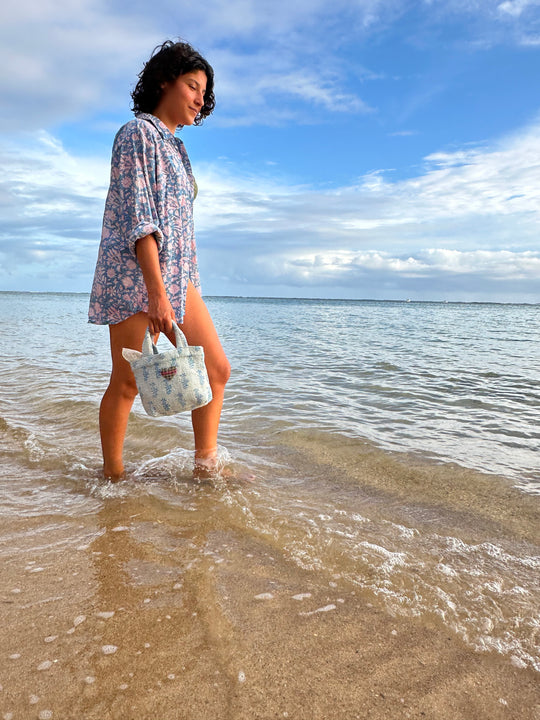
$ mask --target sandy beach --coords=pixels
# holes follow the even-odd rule
[[[93,521],[45,524],[35,519],[12,520],[4,535],[4,557],[6,537],[19,544],[19,550],[3,563],[1,604],[4,635],[0,664],[2,717],[107,720],[249,719],[256,718],[338,719],[431,718],[435,720],[540,719],[539,677],[534,670],[515,667],[506,656],[475,652],[434,620],[392,616],[373,599],[338,580],[303,570],[281,558],[273,544],[214,524],[210,515],[191,536],[187,529],[173,539],[160,522],[158,506],[152,512],[127,499],[110,503],[100,514],[100,528]]]
[[[212,299],[212,312],[224,334],[235,372],[229,383],[219,452],[230,477],[206,483],[193,481],[192,434],[188,416],[150,419],[137,404],[130,418],[125,450],[128,481],[114,485],[102,481],[97,409],[110,372],[107,335],[86,323],[87,296],[0,294],[2,322],[10,329],[13,316],[33,327],[33,335],[10,335],[10,354],[1,359],[0,434],[2,469],[0,480],[0,720],[332,720],[426,718],[433,720],[540,720],[538,419],[537,309],[528,307]]]

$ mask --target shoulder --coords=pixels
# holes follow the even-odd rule
[[[159,133],[153,125],[142,118],[134,118],[120,128],[114,139],[113,148],[113,155],[125,152],[146,152],[151,151],[159,143],[160,139]]]
[[[111,157],[111,164],[113,168],[120,168],[127,169],[136,167],[142,164],[148,163],[156,155],[159,139],[155,134],[150,124],[139,118],[134,118],[121,127],[117,133],[114,140]]]
[[[154,143],[157,139],[157,132],[153,125],[142,118],[136,117],[124,124],[117,133],[115,137],[114,144],[115,148],[128,145],[134,147]]]
[[[120,179],[124,176],[130,177],[139,172],[140,168],[152,163],[156,153],[156,140],[153,136],[151,129],[145,126],[149,124],[138,118],[134,118],[121,127],[114,139],[111,156],[111,181]]]

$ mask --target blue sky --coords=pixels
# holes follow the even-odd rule
[[[111,143],[118,128],[131,117],[129,93],[144,62],[163,39],[182,37],[196,46],[215,68],[217,109],[201,127],[181,131],[201,190],[196,203],[196,230],[204,294],[347,298],[540,302],[540,99],[537,87],[540,67],[540,0],[294,0],[125,1],[121,0],[8,0],[0,11],[0,149],[1,169],[0,290],[88,291],[91,284],[108,181]]]

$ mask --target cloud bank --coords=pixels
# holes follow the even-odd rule
[[[91,0],[22,0],[0,8],[0,91],[3,101],[0,116],[0,160],[4,172],[0,179],[0,289],[88,291],[96,256],[109,170],[110,133],[98,129],[125,122],[130,88],[151,47],[170,36],[185,36],[205,53],[216,68],[219,110],[212,122],[223,134],[271,127],[281,131],[318,126],[337,135],[345,127],[353,143],[358,135],[356,124],[373,118],[372,131],[387,121],[370,88],[382,82],[405,84],[400,104],[384,108],[409,120],[419,115],[413,109],[442,94],[449,72],[438,85],[428,73],[417,86],[407,75],[393,77],[362,64],[358,46],[391,49],[397,40],[424,60],[441,47],[465,66],[474,48],[519,48],[519,52],[533,52],[540,43],[539,0],[427,0],[412,4],[404,0],[296,0],[208,0],[204,5],[181,0],[159,0],[155,3]],[[206,293],[344,297],[474,299],[540,301],[538,263],[540,119],[482,145],[453,144],[451,150],[418,153],[405,168],[360,170],[355,181],[329,181],[323,188],[305,172],[300,182],[282,166],[262,165],[254,152],[251,164],[242,164],[243,137],[227,159],[193,163],[201,191],[195,207],[200,256]],[[422,134],[398,123],[387,129],[394,142],[412,142]],[[450,135],[422,147],[449,147]],[[347,126],[338,123],[345,115],[355,120]],[[94,134],[86,146],[83,140],[86,132]]]
[[[284,185],[282,178],[248,176],[218,164],[193,166],[201,189],[196,204],[196,219],[205,290],[209,294],[262,294],[311,296],[389,298],[476,299],[536,301],[540,298],[540,251],[535,250],[540,222],[540,122],[489,146],[428,155],[422,173],[403,181],[392,181],[390,172],[369,173],[350,186],[323,190],[304,186]],[[0,235],[1,282],[4,289],[15,288],[10,279],[26,278],[30,289],[88,290],[95,260],[109,164],[70,155],[51,135],[37,132],[24,146],[0,145],[0,161],[5,169],[0,186],[0,201],[5,218]]]
[[[406,0],[335,0],[331,4],[322,0],[256,0],[209,0],[203,4],[185,0],[160,0],[152,4],[135,0],[128,5],[121,0],[22,0],[2,4],[0,15],[0,83],[3,108],[0,117],[0,130],[43,129],[68,120],[91,116],[108,108],[111,113],[121,113],[129,100],[129,91],[134,81],[134,68],[141,68],[151,48],[167,37],[186,37],[210,59],[216,69],[221,111],[219,122],[239,124],[309,122],[309,114],[330,109],[340,112],[372,113],[375,109],[359,93],[352,79],[373,72],[353,60],[351,52],[359,43],[384,37],[391,27],[416,11],[417,29],[406,39],[413,46],[440,42],[445,27],[461,18],[463,31],[456,43],[456,53],[463,44],[481,45],[510,44],[532,47],[540,43],[540,20],[537,0],[423,0],[416,9]]]

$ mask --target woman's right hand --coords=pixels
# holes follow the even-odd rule
[[[175,314],[170,302],[165,292],[162,293],[149,295],[148,304],[148,325],[151,333],[154,335],[161,332],[170,333],[172,329],[172,323],[175,319]]]
[[[168,298],[161,274],[157,244],[152,234],[138,240],[136,246],[136,254],[143,274],[148,296],[148,324],[150,331],[154,335],[161,332],[170,333],[172,329],[172,323],[175,318],[174,311]]]

